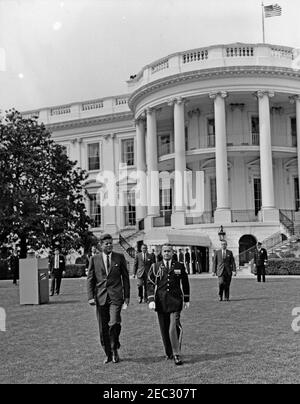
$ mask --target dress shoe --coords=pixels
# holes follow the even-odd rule
[[[143,303],[142,302],[142,298],[139,298],[138,301],[139,304]]]
[[[54,293],[50,293],[50,296],[54,296]]]
[[[174,355],[175,366],[176,365],[182,365],[183,363],[179,355]]]
[[[219,301],[223,301],[223,299],[220,295],[219,300]]]
[[[114,363],[118,363],[120,360],[117,350],[115,351],[113,351],[112,356],[112,362]]]
[[[225,298],[225,301],[229,302],[231,300],[229,298]]]
[[[108,357],[107,355],[103,362],[103,364],[106,364],[112,361],[112,357],[109,355]]]
[[[166,355],[165,358],[165,360],[170,360],[174,359],[173,355]]]

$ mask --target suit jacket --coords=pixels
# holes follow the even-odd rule
[[[185,254],[185,261],[186,263],[190,263],[190,254],[191,253],[187,252]]]
[[[133,273],[135,276],[136,274],[138,278],[142,278],[145,272],[147,276],[151,266],[154,262],[151,254],[147,253],[146,254],[146,259],[145,264],[143,258],[143,253],[141,252],[142,253],[137,253],[135,257]]]
[[[183,307],[183,302],[189,302],[190,296],[190,290],[188,277],[184,265],[181,263],[172,261],[169,270],[165,266],[163,260],[162,262],[151,265],[148,277],[148,296],[149,302],[155,301],[156,311],[168,313],[181,311]]]
[[[217,274],[218,277],[220,277],[225,273],[231,276],[232,272],[236,272],[236,267],[235,262],[232,251],[228,250],[226,250],[226,256],[224,260],[223,257],[222,250],[218,250],[215,254],[213,262],[213,272]]]
[[[102,253],[95,255],[90,258],[87,280],[87,285],[88,299],[90,300],[94,298],[97,304],[101,306],[105,305],[108,295],[112,303],[116,305],[121,305],[124,303],[124,299],[129,299],[130,295],[130,288],[129,275],[125,258],[123,254],[112,252],[111,256],[110,269],[109,273],[107,275]]]
[[[258,266],[264,266],[266,261],[268,260],[268,257],[266,249],[262,248],[261,249],[259,252],[257,249],[254,251],[254,263]]]
[[[59,254],[59,268],[57,269],[54,268],[55,264],[55,255],[51,255],[49,259],[49,263],[50,273],[53,275],[58,276],[62,276],[62,273],[65,269],[65,259],[63,255],[61,254]]]

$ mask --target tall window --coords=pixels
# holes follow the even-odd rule
[[[98,197],[97,199],[97,194],[93,193],[94,194],[89,194],[89,207],[90,217],[92,221],[92,227],[100,227],[101,225],[101,207],[100,202]]]
[[[299,211],[300,209],[300,203],[299,186],[299,179],[300,178],[296,177],[294,179],[294,185],[295,201],[295,207],[296,211]]]
[[[92,144],[88,144],[88,170],[99,170],[100,168],[100,150],[99,143],[94,143]]]
[[[158,151],[158,155],[161,156],[169,154],[172,152],[171,147],[171,139],[170,134],[159,135]]]
[[[186,151],[189,150],[189,143],[188,132],[188,128],[189,127],[185,126],[185,149]]]
[[[254,178],[254,201],[255,211],[255,215],[259,214],[258,213],[261,209],[262,204],[261,189],[261,179],[259,178]]]
[[[172,204],[172,189],[168,188],[166,189],[160,189],[160,216],[165,217],[165,225],[171,225]]]
[[[293,117],[291,119],[291,131],[292,141],[292,145],[293,147],[297,147],[297,134],[296,123],[296,119],[297,118]]]
[[[127,192],[126,206],[124,207],[125,225],[126,226],[134,226],[136,223],[136,216],[135,197],[135,191],[133,190]]]
[[[134,164],[134,139],[124,139],[126,140],[122,140],[122,162],[126,164],[128,166],[133,166]]]
[[[257,147],[260,143],[259,134],[259,117],[257,116],[252,116],[251,119],[251,129],[252,141],[252,145],[257,145]]]
[[[211,206],[212,216],[214,216],[214,213],[217,207],[217,195],[216,182],[216,178],[210,178],[210,190]]]
[[[215,147],[215,122],[214,118],[208,118],[207,121],[207,125],[208,143],[207,141],[208,147]]]

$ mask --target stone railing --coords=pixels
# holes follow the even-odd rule
[[[29,117],[38,116],[38,121],[47,124],[49,124],[67,121],[76,119],[97,117],[103,115],[107,115],[119,113],[129,113],[131,112],[128,106],[128,100],[129,96],[127,95],[121,95],[117,97],[109,97],[88,101],[73,103],[65,105],[61,105],[43,109],[31,111],[25,111],[21,114],[25,117]]]
[[[226,47],[225,50],[224,56],[227,57],[253,57],[254,55],[254,46],[228,46],[230,47]]]
[[[175,53],[152,63],[146,66],[131,79],[127,81],[130,90],[135,90],[151,82],[161,78],[198,69],[220,68],[225,66],[228,68],[231,66],[272,66],[288,68],[293,68],[292,63],[296,55],[297,50],[289,47],[265,44],[251,44],[235,43],[237,44],[219,45],[189,50],[182,52]],[[155,74],[159,72],[159,76]]]
[[[69,105],[65,105],[67,106],[63,106],[55,107],[50,109],[50,115],[52,116],[57,115],[61,115],[70,114],[71,112],[71,106]]]
[[[153,74],[165,69],[169,68],[169,60],[167,59],[160,61],[151,66],[151,73]]]
[[[101,100],[97,101],[82,103],[81,106],[82,111],[88,111],[92,110],[99,109],[103,108],[103,101]]]
[[[198,61],[202,61],[208,59],[208,49],[201,49],[196,51],[184,53],[182,56],[182,62],[183,64]]]

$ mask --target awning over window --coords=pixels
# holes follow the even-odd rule
[[[160,245],[164,243],[168,243],[175,246],[196,246],[211,247],[211,240],[206,234],[202,234],[198,232],[189,232],[182,230],[175,230],[177,231],[172,231],[165,234],[157,234],[157,232],[151,232],[147,234],[144,241],[147,243],[155,245]]]

